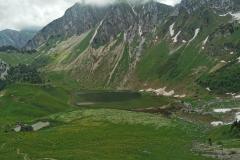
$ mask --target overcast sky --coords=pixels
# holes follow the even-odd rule
[[[72,6],[72,5],[81,0],[0,0],[0,30],[7,29],[14,29],[19,30],[23,29],[36,27],[38,28],[42,27],[46,25],[53,20],[62,16],[66,10],[68,8]],[[111,2],[111,0],[84,0],[89,3],[99,4],[103,4],[109,2]],[[158,0],[158,1],[169,5],[173,5],[180,1],[181,0]]]

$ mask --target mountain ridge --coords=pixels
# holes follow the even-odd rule
[[[19,49],[25,46],[27,42],[31,39],[32,39],[36,32],[36,31],[25,30],[19,31],[9,29],[5,29],[5,30],[0,31],[0,47],[7,46],[12,46]]]
[[[229,63],[234,61],[239,56],[239,40],[237,36],[239,33],[239,25],[238,20],[234,18],[235,9],[230,14],[224,14],[232,11],[230,9],[236,2],[235,8],[238,8],[238,3],[233,0],[211,1],[206,0],[196,1],[195,0],[187,1],[183,0],[180,4],[174,7],[151,1],[137,5],[133,5],[125,1],[120,3],[103,6],[99,6],[76,4],[65,12],[64,16],[52,22],[36,35],[27,45],[28,49],[36,48],[41,55],[40,57],[47,57],[51,60],[43,69],[48,72],[64,72],[69,74],[75,79],[88,87],[100,87],[140,88],[145,83],[145,87],[156,87],[171,86],[179,90],[190,90],[183,87],[192,84],[196,90],[198,85],[197,81],[201,76],[210,74],[218,71]]]

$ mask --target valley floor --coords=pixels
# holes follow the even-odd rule
[[[15,84],[7,87],[5,91],[1,92],[0,103],[0,160],[73,160],[77,159],[88,160],[116,160],[120,159],[137,160],[157,160],[161,159],[166,160],[202,160],[211,159],[219,156],[219,154],[203,156],[205,152],[196,149],[196,144],[203,144],[210,147],[208,141],[210,136],[214,145],[222,144],[225,148],[240,148],[240,141],[235,138],[234,140],[228,132],[230,127],[226,126],[213,128],[208,124],[212,119],[221,118],[221,115],[195,116],[190,116],[198,113],[189,113],[182,108],[183,103],[175,99],[146,94],[141,94],[137,92],[123,91],[79,91],[74,93],[59,87],[54,87],[46,85],[42,86],[25,84]],[[16,124],[33,124],[38,122],[49,122],[50,126],[36,131],[14,132],[13,130]],[[195,100],[185,100],[193,105],[191,110],[195,110]],[[232,105],[233,102],[227,100],[226,105]],[[217,103],[212,106],[208,106],[208,111],[212,107],[216,107]],[[239,152],[230,153],[235,156]],[[210,102],[198,102],[197,104],[204,103]]]

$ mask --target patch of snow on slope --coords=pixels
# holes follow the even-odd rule
[[[175,23],[174,22],[171,26],[170,24],[169,30],[171,37],[173,37],[175,32],[173,28],[174,28]]]
[[[155,91],[156,95],[161,95],[169,97],[174,95],[175,91],[173,90],[172,90],[168,92],[166,91],[166,87],[162,88],[160,88],[156,90]]]
[[[232,16],[234,20],[236,20],[240,21],[240,12],[235,12],[237,13],[228,12],[230,13],[223,14],[218,16],[224,17],[228,15],[231,15]]]
[[[209,37],[208,35],[204,41],[203,40],[202,47],[203,51],[205,48],[205,46],[209,38]]]
[[[187,96],[184,94],[182,95],[174,95],[174,98],[185,98]]]
[[[127,40],[127,34],[128,33],[124,32],[124,42],[128,41]]]
[[[237,94],[235,93],[226,93],[226,95],[236,96],[235,95]]]
[[[230,13],[226,13],[226,14],[219,15],[219,16],[224,17],[228,15]]]
[[[210,92],[211,92],[211,89],[208,87],[205,89]]]
[[[235,98],[240,99],[240,95],[236,95],[238,96],[235,96]]]
[[[180,31],[175,35],[176,36],[172,38],[173,42],[176,43],[178,42],[178,36],[180,35],[181,31]]]
[[[231,13],[232,16],[234,20],[236,20],[240,21],[240,12],[235,12],[237,13]]]
[[[215,127],[222,125],[223,125],[225,124],[221,121],[215,121],[211,122],[211,125]]]
[[[139,25],[139,30],[138,28],[139,32],[139,36],[142,36],[143,34],[142,27],[143,26]]]
[[[195,31],[193,38],[189,41],[188,45],[197,37],[200,31],[200,28],[197,28]]]
[[[205,40],[203,42],[203,46],[206,45],[207,42],[209,38],[209,36],[207,36]]]
[[[94,35],[93,36],[90,41],[90,43],[91,45],[96,36],[100,27],[102,26],[104,20],[102,20],[95,31]]]
[[[240,57],[237,58],[237,59],[240,64]]]
[[[175,94],[175,91],[173,90],[169,91],[165,90],[168,88],[166,87],[161,88],[157,89],[149,88],[145,90],[143,89],[139,90],[139,92],[146,92],[153,93],[158,96],[175,97],[173,98],[185,98],[186,96],[186,94],[180,95]]]
[[[216,113],[224,113],[231,112],[233,110],[229,108],[223,108],[221,109],[214,109],[213,111]]]
[[[236,119],[239,123],[240,121],[240,112],[237,112],[236,115]]]

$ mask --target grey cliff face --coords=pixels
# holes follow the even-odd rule
[[[206,6],[210,8],[218,10],[224,12],[239,11],[240,9],[240,2],[237,0],[182,0],[180,4],[176,6],[180,9],[186,9],[188,13],[191,13],[200,8],[203,6]]]
[[[64,16],[52,22],[41,30],[31,41],[29,41],[25,47],[25,49],[30,50],[35,49],[40,46],[44,43],[49,39],[53,37],[69,37],[74,35],[78,35],[96,26],[103,18],[106,12],[106,7],[102,7],[86,5],[82,5],[77,3],[74,6],[67,10]]]
[[[139,30],[138,26],[141,26],[143,32],[147,32],[151,31],[153,27],[160,23],[173,9],[172,7],[155,2],[151,1],[152,2],[138,4],[134,3],[122,2],[117,3],[103,7],[95,6],[80,4],[75,4],[74,6],[67,10],[64,16],[54,21],[41,30],[24,48],[28,50],[36,49],[47,41],[51,38],[56,37],[69,37],[75,35],[79,35],[91,29],[98,29],[92,43],[93,47],[98,47],[96,46],[102,45],[114,38],[120,33],[126,32],[130,30],[136,32]]]

